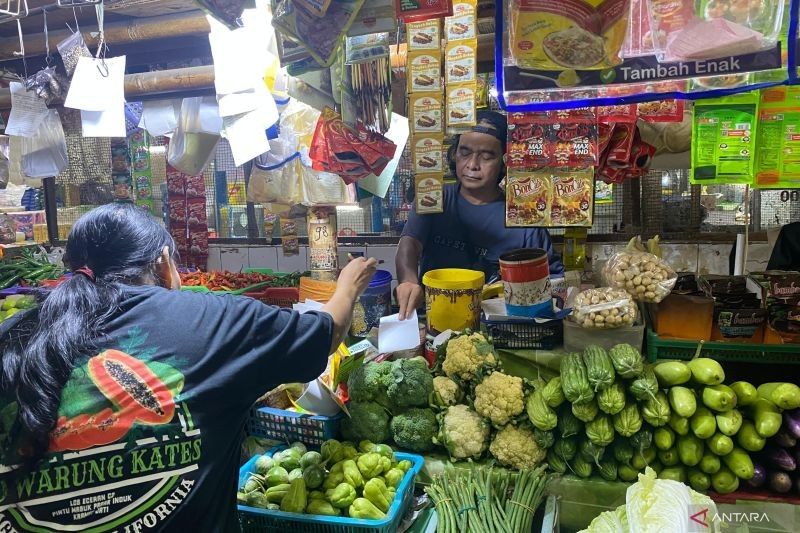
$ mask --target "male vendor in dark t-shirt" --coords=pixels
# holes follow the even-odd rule
[[[477,124],[471,131],[458,136],[448,155],[459,184],[444,186],[444,212],[439,214],[419,215],[412,211],[399,242],[396,258],[396,269],[399,282],[396,293],[402,320],[422,303],[421,277],[429,270],[444,268],[465,268],[485,271],[488,280],[497,273],[499,256],[504,252],[519,248],[542,248],[548,252],[551,275],[561,275],[564,269],[559,257],[554,253],[548,230],[537,228],[505,228],[505,196],[499,184],[505,174],[504,158],[506,146],[507,122],[503,115],[490,111],[480,111],[477,116]]]

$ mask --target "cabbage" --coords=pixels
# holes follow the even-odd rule
[[[669,531],[676,533],[687,533],[690,525],[690,507],[698,510],[702,507],[708,507],[709,513],[705,516],[709,522],[717,514],[716,504],[709,498],[693,491],[687,485],[673,480],[657,479],[655,471],[648,467],[644,474],[639,474],[639,481],[627,489],[626,497],[626,509],[630,530],[643,533]],[[720,525],[718,521],[713,524],[713,531],[719,531]]]
[[[629,531],[629,527],[627,519],[625,506],[620,506],[617,509],[603,512],[592,521],[587,529],[584,530],[580,533],[616,533]]]
[[[604,512],[593,520],[588,528],[580,533],[608,533],[615,532],[658,533],[665,531],[680,533],[688,533],[691,524],[689,516],[701,509],[708,508],[706,519],[710,523],[717,514],[717,508],[710,498],[691,489],[685,484],[675,481],[656,478],[656,472],[648,466],[644,473],[639,475],[638,482],[628,487],[626,495],[626,504],[613,511]],[[721,525],[717,519],[709,530],[719,533]]]

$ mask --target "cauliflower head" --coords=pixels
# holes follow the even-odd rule
[[[507,424],[511,418],[521,414],[524,408],[524,400],[523,383],[521,378],[504,374],[500,372],[493,372],[476,386],[474,405],[476,412],[480,415],[491,420],[495,426],[501,426]]]
[[[444,445],[452,458],[458,459],[479,458],[487,447],[490,428],[488,422],[466,405],[460,404],[448,408],[441,418],[438,442]]]
[[[497,433],[489,449],[491,454],[503,465],[516,469],[529,469],[534,467],[544,459],[546,453],[536,444],[532,430],[512,425],[507,425]]]
[[[436,407],[445,408],[459,403],[463,397],[463,393],[459,385],[451,379],[445,376],[437,376],[433,378],[433,389],[432,404]]]
[[[442,368],[446,375],[451,378],[455,377],[465,381],[474,381],[477,377],[477,372],[480,367],[485,364],[493,365],[496,361],[492,346],[481,333],[473,333],[468,335],[462,335],[448,341],[446,348],[445,357]]]

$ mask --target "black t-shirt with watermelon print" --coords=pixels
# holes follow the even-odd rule
[[[145,531],[238,531],[235,502],[242,434],[249,408],[260,395],[281,383],[311,381],[324,370],[332,337],[332,320],[326,313],[297,313],[270,307],[250,299],[173,291],[152,287],[127,288],[119,312],[109,321],[102,349],[77,363],[64,390],[48,457],[38,469],[12,480],[9,465],[0,466],[0,531],[112,531],[130,533]],[[5,440],[15,417],[16,403],[8,402],[0,407],[0,440]]]

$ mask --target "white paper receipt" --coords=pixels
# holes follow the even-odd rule
[[[420,345],[420,336],[418,320],[416,310],[414,310],[411,316],[404,320],[399,320],[399,314],[383,317],[380,320],[379,332],[378,337],[380,353],[390,353],[400,351],[413,349]]]

